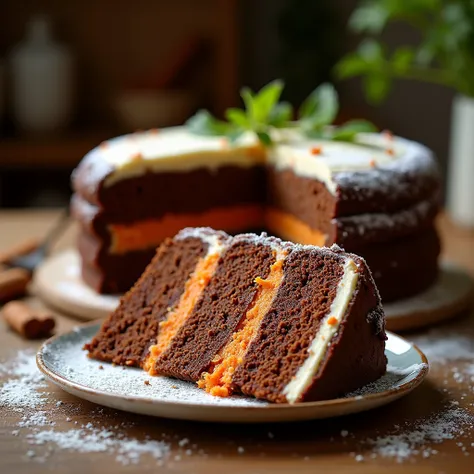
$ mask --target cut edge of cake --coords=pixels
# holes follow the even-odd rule
[[[386,369],[384,319],[379,295],[369,269],[362,258],[346,253],[338,247],[324,248],[294,244],[266,235],[244,234],[235,237],[207,228],[188,229],[183,230],[160,247],[154,259],[132,290],[124,296],[119,307],[103,325],[101,331],[86,348],[91,357],[126,365],[139,365],[153,375],[166,375],[193,381],[213,395],[227,396],[233,393],[241,393],[280,403],[291,403],[335,397],[373,381],[384,373]],[[159,292],[160,288],[148,288],[151,275],[156,274],[166,281],[166,269],[160,268],[162,257],[172,245],[191,241],[204,243],[203,248],[185,273],[171,305],[163,309],[163,302],[159,295],[152,301],[145,299],[144,291]],[[107,347],[115,348],[114,337],[123,338],[123,319],[127,320],[126,333],[131,329],[130,341],[137,337],[137,329],[131,320],[142,317],[143,308],[130,309],[130,303],[137,291],[152,317],[141,327],[148,336],[140,339],[139,350],[141,354],[138,364],[136,358],[130,364],[123,358],[107,357]],[[113,335],[114,324],[121,328],[120,335]],[[316,311],[314,298],[324,302]],[[291,270],[294,281],[284,281]],[[333,374],[351,371],[338,378]],[[323,286],[322,296],[315,293]],[[160,308],[159,312],[152,306],[156,303]],[[355,340],[360,336],[363,346]],[[255,263],[252,248],[257,253]],[[304,329],[298,333],[298,324]],[[346,359],[340,356],[346,351]]]

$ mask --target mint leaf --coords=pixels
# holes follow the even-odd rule
[[[236,128],[234,129],[229,131],[226,135],[227,139],[228,139],[230,144],[232,145],[236,143],[241,136],[245,133],[245,130],[241,128]]]
[[[263,123],[267,121],[273,109],[279,101],[284,86],[282,80],[274,80],[265,86],[253,97],[254,117],[256,122]]]
[[[248,119],[244,111],[240,109],[236,108],[229,108],[228,110],[227,108],[225,115],[228,121],[235,125],[239,127],[245,128],[249,128],[250,124]]]
[[[331,124],[334,120],[338,112],[338,101],[337,92],[331,84],[325,83],[316,88],[302,104],[299,111],[299,116],[302,122],[307,122],[304,126],[316,129],[325,125]]]
[[[240,94],[245,106],[247,119],[249,120],[251,127],[256,121],[256,109],[254,96],[252,92],[249,88],[246,87],[241,90]]]
[[[257,133],[256,131],[257,136],[260,141],[264,146],[268,146],[272,145],[272,141],[270,135],[266,132],[262,131],[258,131]]]
[[[186,125],[191,132],[196,134],[213,136],[218,135],[225,135],[230,131],[231,125],[223,121],[219,120],[212,116],[208,111],[204,110],[200,110],[193,116],[187,120]]]
[[[369,121],[356,119],[357,120],[351,120],[342,125],[338,127],[334,127],[332,131],[331,137],[333,140],[344,141],[353,141],[356,135],[360,133],[372,133],[377,131],[377,127]]]
[[[293,117],[293,108],[291,104],[286,102],[282,102],[275,105],[269,115],[268,120],[269,125],[279,128],[286,127]]]

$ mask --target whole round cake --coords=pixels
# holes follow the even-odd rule
[[[116,138],[103,143],[86,155],[73,174],[72,211],[81,228],[78,245],[82,260],[83,279],[98,292],[115,293],[127,291],[142,273],[160,243],[186,226],[209,226],[231,233],[261,230],[293,242],[323,246],[337,244],[348,252],[360,255],[367,261],[384,301],[407,297],[428,288],[437,279],[437,259],[441,246],[433,223],[439,208],[440,184],[436,165],[431,152],[421,144],[385,133],[359,133],[351,143],[334,140],[308,138],[292,130],[278,130],[271,144],[265,147],[253,134],[244,134],[234,143],[221,136],[198,136],[185,127],[145,131]]]

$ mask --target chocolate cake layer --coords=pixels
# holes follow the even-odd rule
[[[324,252],[311,249],[292,250],[284,265],[284,279],[270,309],[261,324],[257,336],[250,345],[243,362],[237,369],[233,378],[233,384],[245,394],[281,403],[286,402],[284,390],[308,356],[308,348],[319,330],[322,319],[330,313],[331,304],[335,300],[338,284],[343,275],[344,256],[337,261],[333,252]],[[357,319],[360,326],[367,326],[365,330],[370,336],[369,342],[380,347],[376,351],[377,355],[381,350],[381,358],[369,361],[376,366],[374,373],[368,371],[364,380],[373,380],[384,373],[385,369],[383,327],[366,319],[368,312],[377,308],[380,303],[372,282],[372,294],[360,298],[364,300],[361,308],[353,315],[349,307],[346,313]],[[338,380],[326,389],[328,394],[337,395],[358,386],[361,374],[360,370],[353,374],[338,371]],[[324,392],[319,394],[315,386],[317,379],[310,389],[312,399],[320,399]],[[337,342],[343,337],[345,322],[338,331]],[[352,358],[351,352],[345,352],[345,357]],[[365,274],[358,286],[364,284]]]
[[[201,212],[213,207],[220,207],[257,202],[263,202],[265,194],[264,177],[264,169],[259,166],[248,168],[243,168],[232,166],[224,166],[213,172],[206,169],[200,169],[183,172],[147,173],[143,175],[120,181],[106,188],[102,181],[95,192],[91,193],[89,188],[84,186],[81,178],[83,171],[80,166],[73,180],[73,188],[84,200],[99,207],[102,215],[97,217],[108,223],[117,222],[124,223],[152,217],[156,218],[168,213],[186,213]]]
[[[204,255],[207,250],[207,244],[197,238],[189,238],[179,241],[168,239],[159,248],[150,265],[131,291],[123,297],[117,310],[105,321],[96,337],[85,347],[93,358],[122,365],[133,366],[137,367],[142,365],[149,349],[150,345],[155,343],[159,328],[159,322],[165,318],[168,312],[178,301],[184,290],[185,284],[196,266],[198,259]]]
[[[336,212],[337,198],[329,192],[324,183],[316,180],[298,176],[291,170],[278,171],[271,167],[267,169],[266,179],[267,178],[266,190],[267,198],[267,205],[285,212],[296,217],[313,229],[317,229],[323,233],[328,235],[328,242],[334,242],[335,229],[332,220]]]
[[[418,294],[427,289],[435,283],[439,275],[439,269],[436,260],[419,260],[412,266],[408,267],[396,268],[391,271],[379,275],[374,279],[376,282],[384,303],[411,297]]]
[[[202,373],[208,370],[213,358],[228,341],[237,327],[252,302],[257,291],[257,286],[254,281],[257,277],[266,278],[275,259],[271,246],[253,243],[243,236],[235,238],[232,244],[223,254],[216,272],[183,328],[176,334],[168,348],[157,361],[155,369],[158,373],[187,380],[197,381]]]
[[[439,210],[440,202],[438,193],[425,201],[421,201],[410,208],[405,209],[392,214],[377,213],[371,214],[364,214],[333,219],[337,229],[335,236],[335,243],[346,248],[350,248],[375,243],[388,242],[400,238],[408,236],[427,229],[432,228],[434,220]]]
[[[346,250],[363,256],[372,272],[373,276],[384,302],[388,302],[401,298],[411,296],[424,290],[433,284],[438,277],[437,260],[441,250],[439,237],[433,226],[427,230],[388,242],[376,243],[354,248],[347,248]]]

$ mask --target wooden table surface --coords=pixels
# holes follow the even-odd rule
[[[451,400],[470,411],[474,411],[474,394],[471,386],[452,377],[451,366],[433,364],[428,377],[421,387],[408,396],[388,406],[369,412],[336,419],[299,423],[264,425],[221,425],[168,420],[128,414],[107,409],[100,410],[97,406],[71,396],[52,385],[47,388],[50,393],[47,405],[56,424],[54,430],[69,430],[73,420],[80,424],[91,422],[96,426],[125,431],[126,435],[141,440],[147,437],[169,443],[172,451],[160,467],[151,456],[143,455],[137,465],[122,465],[111,452],[81,453],[46,444],[40,448],[51,452],[42,463],[37,457],[27,457],[29,428],[17,428],[22,414],[0,406],[0,473],[4,474],[53,472],[64,473],[181,472],[207,473],[212,472],[263,473],[319,472],[358,473],[474,473],[474,429],[458,434],[455,439],[431,446],[439,452],[427,458],[417,454],[402,463],[393,458],[371,457],[371,448],[364,440],[392,433],[396,425],[412,424],[437,411]],[[57,216],[57,211],[0,211],[0,250],[28,236],[42,235]],[[443,239],[445,256],[463,266],[474,276],[474,232],[457,228],[443,216],[439,223]],[[12,358],[21,349],[37,347],[39,343],[24,341],[0,322],[0,360],[4,361]],[[468,335],[474,339],[474,315],[472,311],[442,326],[442,330]],[[58,332],[66,331],[80,323],[58,313]],[[72,245],[75,231],[72,227],[58,245],[58,250]],[[190,453],[178,441],[185,438],[189,439]],[[348,430],[349,436],[341,436],[341,430]],[[54,409],[60,400],[63,410]],[[355,460],[356,455],[364,456],[361,462]],[[36,305],[42,304],[31,297]],[[466,447],[464,452],[458,443]],[[69,411],[71,420],[66,420]]]

